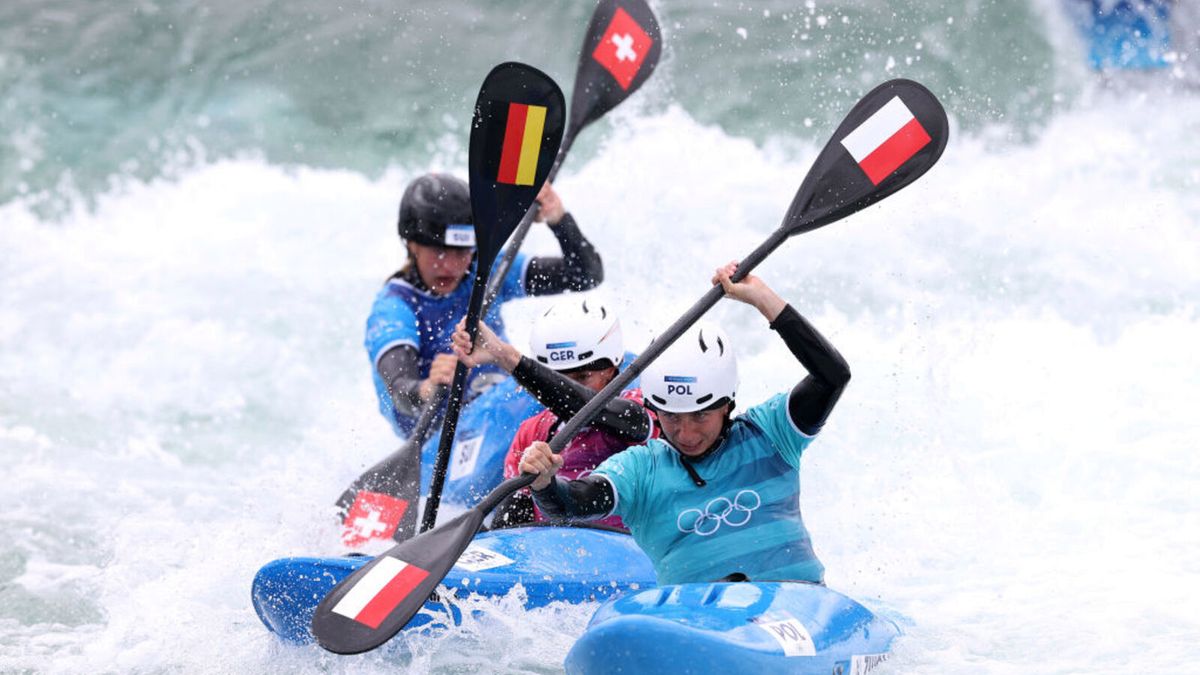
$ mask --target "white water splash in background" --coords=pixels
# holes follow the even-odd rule
[[[1120,98],[1100,93],[1059,117],[1031,144],[1009,142],[1002,129],[953,138],[941,164],[915,185],[869,210],[788,243],[758,270],[843,351],[855,377],[804,466],[802,506],[830,585],[899,620],[906,632],[887,671],[942,673],[1115,672],[1170,670],[1200,658],[1200,461],[1197,457],[1200,323],[1200,101],[1181,95],[1149,92]],[[429,166],[395,170],[375,182],[348,172],[282,169],[248,158],[197,167],[176,180],[122,184],[59,223],[42,222],[18,201],[0,207],[0,454],[7,488],[0,493],[0,670],[62,672],[376,672],[396,666],[380,654],[348,658],[277,644],[249,607],[249,583],[260,564],[279,556],[338,553],[331,503],[363,468],[396,444],[376,410],[360,334],[375,290],[401,260],[392,219],[402,184]],[[558,190],[606,260],[605,294],[625,310],[626,338],[635,349],[703,294],[713,267],[747,253],[778,224],[818,148],[736,139],[673,108],[650,118],[624,113],[592,159],[566,168]],[[459,634],[415,645],[414,670],[555,672],[592,610],[560,607],[525,613],[509,597]],[[791,386],[801,370],[750,309],[722,303],[712,315],[728,322],[742,360],[744,405]],[[512,339],[523,347],[527,321],[547,300],[529,300],[506,308]],[[529,250],[554,251],[551,237],[539,229]]]

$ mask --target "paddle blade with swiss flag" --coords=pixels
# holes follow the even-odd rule
[[[848,114],[820,154],[799,190],[784,220],[790,236],[809,231],[840,219],[888,196],[916,180],[937,162],[948,142],[949,132],[945,110],[935,96],[924,86],[910,80],[898,79],[883,83],[863,97]]]
[[[366,471],[339,497],[336,504],[342,523],[342,541],[349,548],[360,548],[371,542],[395,538],[409,538],[416,531],[420,484],[420,461],[421,441],[410,439],[398,450]],[[431,425],[435,411],[426,409],[419,424]]]
[[[622,101],[642,85],[655,69],[662,51],[662,36],[657,20],[644,0],[600,0],[587,29],[576,76],[576,88],[572,96],[570,127],[577,130],[603,115]]]
[[[345,545],[351,548],[358,548],[373,540],[391,538],[402,523],[406,514],[410,515],[409,520],[415,521],[409,501],[388,494],[363,489],[356,492],[343,520],[342,540]]]

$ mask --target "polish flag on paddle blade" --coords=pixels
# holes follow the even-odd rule
[[[930,136],[903,101],[897,95],[844,138],[841,142],[873,183],[877,185],[931,141]]]
[[[350,547],[358,547],[372,540],[390,538],[395,532],[408,508],[409,502],[389,495],[360,489],[343,522],[343,543]]]
[[[592,55],[594,59],[610,72],[621,88],[627,91],[653,43],[652,39],[638,23],[622,8],[618,7],[608,27]]]
[[[333,607],[332,612],[346,617],[374,629],[429,575],[428,571],[385,554]]]

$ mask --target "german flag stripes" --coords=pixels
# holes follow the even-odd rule
[[[545,106],[530,105],[512,102],[509,106],[497,180],[501,183],[530,186],[534,184],[545,123],[547,110]]]

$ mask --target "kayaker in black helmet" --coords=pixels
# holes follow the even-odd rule
[[[451,383],[456,362],[450,348],[450,337],[458,320],[466,313],[475,261],[475,243],[469,190],[466,182],[447,174],[428,173],[408,184],[399,207],[398,231],[407,252],[407,261],[385,284],[376,297],[367,325],[364,343],[370,360],[381,413],[391,422],[397,435],[407,436],[423,403],[429,400],[438,385]],[[561,247],[562,257],[532,257],[518,254],[485,320],[499,336],[505,335],[499,307],[513,298],[592,289],[604,279],[601,257],[582,233],[550,184],[546,183],[537,197],[539,222],[546,222]],[[494,367],[472,371],[467,390],[476,393],[503,373]]]
[[[800,462],[803,452],[817,435],[851,376],[845,360],[803,317],[753,274],[735,284],[730,280],[737,266],[732,263],[718,270],[712,281],[722,284],[727,296],[755,306],[809,373],[787,394],[780,394],[731,418],[737,391],[737,366],[730,340],[717,326],[701,324],[682,336],[641,374],[645,404],[656,412],[663,436],[609,457],[586,478],[568,481],[554,475],[563,461],[543,442],[531,443],[520,462],[522,471],[539,474],[532,486],[535,503],[547,515],[562,519],[619,515],[655,566],[659,584],[713,581],[739,574],[757,580],[797,580],[822,583],[824,569],[814,552],[800,513]]]

